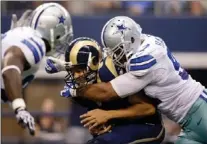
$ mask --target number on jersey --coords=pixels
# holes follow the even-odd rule
[[[168,56],[171,61],[172,62],[174,67],[176,71],[178,71],[180,76],[183,80],[187,80],[189,76],[187,72],[182,68],[181,67],[180,65],[168,49]]]
[[[182,68],[181,67],[177,60],[176,60],[172,54],[169,50],[170,49],[167,49],[167,53],[169,58],[171,61],[173,65],[175,70],[179,72],[178,73],[183,80],[187,80],[189,76],[187,72]],[[162,39],[158,37],[156,37],[155,44],[162,46],[164,45],[164,43]]]

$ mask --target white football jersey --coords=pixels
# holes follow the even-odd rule
[[[12,30],[10,30],[1,36],[2,38],[2,50],[1,61],[3,61],[5,52],[10,48],[13,46],[16,46],[20,48],[24,55],[29,65],[30,65],[28,69],[24,70],[22,74],[22,84],[24,89],[34,78],[35,76],[35,74],[39,68],[39,65],[45,55],[46,51],[45,43],[44,42],[41,38],[41,35],[36,31],[29,27],[19,27]],[[4,89],[4,83],[1,74],[1,89],[5,90]]]
[[[195,81],[191,77],[180,65],[173,56],[167,47],[162,39],[158,37],[148,35],[144,35],[144,40],[141,45],[138,49],[136,54],[133,55],[129,60],[127,64],[127,69],[128,73],[122,75],[111,81],[112,86],[116,92],[120,97],[124,97],[137,92],[142,89],[144,89],[146,94],[151,97],[155,98],[159,100],[158,108],[160,111],[171,119],[177,122],[180,122],[205,88],[200,83]]]

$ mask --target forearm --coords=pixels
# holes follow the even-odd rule
[[[14,110],[20,107],[22,108],[26,108],[24,100],[22,98],[22,82],[21,73],[23,72],[25,59],[24,60],[24,56],[20,49],[15,47],[11,47],[7,53],[6,53],[3,62],[2,60],[3,66],[2,71],[2,75],[4,82],[6,95],[8,98],[12,103],[12,107]]]
[[[13,69],[12,69],[10,70],[9,70],[3,73],[3,76],[5,88],[6,94],[8,98],[11,102],[15,99],[20,98],[22,98],[22,83],[21,76],[17,70]]]
[[[102,82],[104,83],[100,83],[89,85],[88,85],[85,87],[77,90],[77,95],[80,96],[81,96],[94,101],[101,101],[99,102],[108,101],[119,97],[117,96],[116,92],[113,89],[110,83],[106,83]]]
[[[139,117],[143,117],[147,116],[152,115],[155,113],[155,108],[153,106],[144,104],[135,104],[137,105],[133,105],[125,109],[113,110],[109,110],[108,112],[110,116],[110,119],[121,118],[125,118],[129,119]]]

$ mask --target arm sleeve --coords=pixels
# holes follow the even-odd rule
[[[155,58],[151,55],[141,55],[143,56],[139,56],[131,57],[133,58],[129,60],[128,67],[128,71],[131,71],[134,75],[139,76],[144,76],[149,73],[152,69],[154,65],[156,65],[157,62]]]
[[[30,39],[23,39],[17,43],[22,51],[23,52],[26,59],[30,65],[33,65],[38,63],[42,60],[45,55],[45,49],[46,49],[44,44],[42,40],[35,38],[37,39],[33,38],[28,38]]]
[[[124,98],[131,95],[136,93],[143,89],[145,87],[151,82],[153,77],[153,73],[149,73],[145,75],[140,77],[141,76],[136,76],[133,72],[129,72],[116,78],[111,81],[110,82],[113,88],[119,97]]]
[[[39,38],[33,37],[29,38],[24,38],[16,40],[15,40],[12,42],[4,42],[8,45],[6,46],[9,47],[16,46],[20,48],[23,53],[25,58],[30,65],[31,66],[35,64],[37,64],[42,60],[45,55],[45,52],[46,50],[44,42]]]

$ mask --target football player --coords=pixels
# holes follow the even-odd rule
[[[54,54],[58,49],[64,51],[65,43],[71,40],[73,36],[72,30],[71,19],[69,13],[61,5],[54,3],[46,3],[36,8],[32,13],[31,19],[28,27],[15,27],[18,26],[23,26],[25,21],[29,16],[29,10],[24,14],[20,20],[21,24],[13,19],[11,29],[1,36],[2,40],[1,73],[2,71],[1,80],[1,97],[2,101],[6,102],[10,102],[13,109],[16,115],[17,120],[22,127],[27,127],[32,135],[34,135],[35,128],[35,124],[34,119],[28,111],[27,112],[25,101],[24,101],[22,92],[25,87],[33,80],[41,62],[46,54]]]
[[[94,139],[90,140],[87,144],[115,144],[138,143],[149,143],[158,144],[162,142],[164,135],[164,130],[159,113],[156,111],[155,113],[155,108],[151,102],[151,101],[146,98],[140,98],[136,96],[130,96],[130,97],[123,99],[116,100],[109,102],[88,101],[88,100],[80,97],[72,98],[77,102],[82,104],[93,110],[81,116],[83,125],[88,128],[94,134]],[[80,88],[84,88],[86,85],[102,81],[107,82],[113,79],[125,70],[113,65],[113,60],[109,57],[104,58],[102,62],[100,63],[102,56],[101,48],[95,40],[88,38],[82,37],[76,39],[70,43],[66,51],[65,56],[65,60],[69,65],[66,64],[66,69],[69,74],[65,77],[65,81],[67,85],[65,89],[61,93],[64,97],[68,96],[67,88],[69,87],[73,89]],[[98,122],[98,116],[94,113],[100,114],[98,115],[104,118],[95,126],[93,126],[94,122]],[[113,130],[109,133],[106,132],[111,129]],[[139,95],[143,95],[140,92]],[[52,66],[50,63],[48,65]],[[109,117],[104,117],[107,115]]]
[[[144,41],[142,41],[142,29],[135,21],[128,17],[124,16],[118,16],[109,20],[104,27],[102,31],[102,42],[108,55],[112,58],[115,64],[120,67],[126,68],[127,72],[124,74],[108,82],[104,82],[87,86],[81,89],[69,89],[70,93],[69,95],[73,97],[80,96],[98,101],[106,101],[115,99],[128,97],[128,96],[138,92],[143,89],[148,96],[161,100],[158,106],[159,110],[169,118],[179,124],[183,129],[183,134],[181,138],[184,141],[190,143],[206,143],[207,139],[206,135],[207,131],[207,115],[204,113],[207,108],[207,91],[203,85],[196,81],[180,66],[179,62],[175,59],[163,40],[158,37],[148,35],[144,35]],[[181,139],[176,143],[182,143]]]

